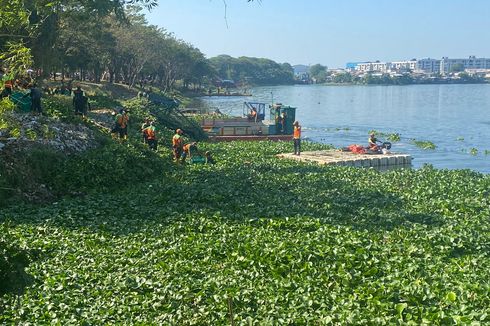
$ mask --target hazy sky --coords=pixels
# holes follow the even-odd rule
[[[466,57],[470,55],[481,57],[490,57],[490,0],[262,0],[249,3],[245,0],[227,0],[226,20],[223,0],[159,0],[159,6],[147,15],[149,22],[163,28],[197,47],[208,57],[226,53],[235,57],[242,56],[265,57],[280,62],[288,62],[292,64],[312,64],[319,63],[332,67],[344,67],[347,61],[388,60],[401,60],[415,58]]]

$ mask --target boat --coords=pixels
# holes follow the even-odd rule
[[[232,93],[214,93],[208,94],[205,96],[214,97],[231,97],[235,96],[242,97],[249,97],[254,96],[250,93],[243,93],[236,92]]]
[[[292,139],[293,129],[293,123],[295,119],[296,108],[290,106],[286,106],[279,103],[268,106],[268,110],[266,110],[267,104],[258,102],[244,102],[242,117],[224,117],[219,115],[211,117],[207,116],[202,118],[200,123],[202,128],[208,136],[211,141],[231,141],[236,140],[255,141],[260,140],[287,141]]]
[[[238,96],[247,97],[254,96],[247,90],[249,89],[244,89],[241,91],[230,92],[227,88],[226,90],[219,92],[221,91],[216,92],[212,92],[208,91],[207,96],[212,97],[210,96],[217,97],[223,97]]]

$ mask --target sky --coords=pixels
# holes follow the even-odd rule
[[[244,56],[268,58],[283,63],[310,65],[320,63],[330,68],[345,67],[346,62],[367,61],[393,61],[417,58],[463,58],[472,55],[479,57],[490,57],[490,0],[261,0],[250,3],[244,0],[158,0],[159,6],[146,15],[150,24],[157,25],[199,48],[209,58],[223,53],[235,57]]]

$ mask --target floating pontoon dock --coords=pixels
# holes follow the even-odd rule
[[[353,166],[351,167],[370,167],[382,169],[409,167],[411,166],[412,159],[410,155],[397,153],[383,154],[357,154],[350,152],[344,152],[337,150],[326,150],[324,151],[318,151],[302,152],[300,156],[289,153],[276,155],[281,158],[283,158],[306,162],[315,162],[322,165]]]

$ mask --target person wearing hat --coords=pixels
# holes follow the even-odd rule
[[[175,134],[172,139],[172,144],[174,160],[177,162],[180,160],[183,150],[183,139],[182,134],[183,136],[183,132],[181,129],[177,129]]]
[[[143,133],[145,140],[146,143],[148,144],[149,148],[155,151],[157,150],[158,142],[157,143],[156,130],[153,121],[149,120],[148,122],[148,126],[143,129]]]
[[[294,151],[294,155],[300,155],[301,149],[301,127],[298,121],[295,121],[293,124],[293,133]]]
[[[370,133],[368,140],[368,148],[373,151],[378,151],[379,149],[378,144],[377,146],[377,141],[378,141],[376,137],[375,138],[375,133]]]

